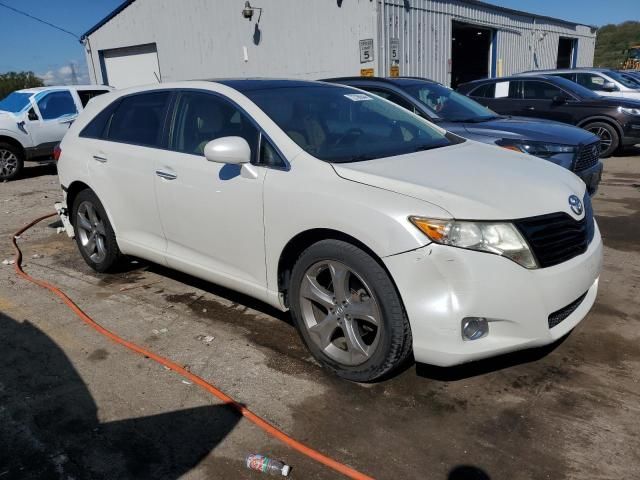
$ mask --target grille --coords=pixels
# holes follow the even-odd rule
[[[590,198],[587,193],[583,199],[585,213],[583,219],[575,220],[569,214],[562,212],[555,213],[518,220],[514,222],[529,244],[541,268],[551,267],[569,260],[585,252],[594,235],[594,222]]]
[[[574,168],[574,172],[579,172],[589,168],[597,164],[600,156],[600,146],[599,142],[594,142],[594,143],[582,146],[578,152],[575,159]]]
[[[551,313],[548,317],[548,325],[550,329],[556,326],[570,316],[578,307],[582,302],[586,296],[588,292],[586,292],[574,301],[568,305],[555,312]]]

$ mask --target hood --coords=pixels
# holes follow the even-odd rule
[[[4,128],[4,126],[8,123],[10,123],[14,125],[18,118],[14,113],[1,110],[0,111],[0,128]]]
[[[564,211],[577,218],[569,208],[568,197],[573,194],[581,198],[585,195],[585,184],[576,176],[567,170],[542,159],[500,148],[471,141],[467,141],[457,145],[404,155],[360,162],[333,164],[336,173],[342,178],[394,192],[434,204],[448,211],[453,218],[472,220],[510,220]]]
[[[464,128],[469,134],[501,138],[552,143],[571,145],[585,144],[594,142],[598,140],[596,136],[580,128],[554,121],[542,121],[516,117],[507,117],[476,123],[465,123]]]

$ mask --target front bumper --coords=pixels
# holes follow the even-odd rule
[[[434,244],[383,259],[398,287],[412,328],[414,354],[416,361],[439,366],[451,366],[517,350],[549,344],[568,333],[585,317],[595,301],[602,262],[602,243],[597,225],[595,236],[585,253],[559,265],[542,269],[528,270],[506,258],[490,254]],[[486,317],[489,321],[489,335],[478,340],[464,341],[461,335],[461,320],[466,317]],[[575,310],[556,326],[549,328],[549,315],[570,305],[586,293],[584,298]]]
[[[589,195],[592,196],[597,192],[599,184],[601,180],[603,169],[603,164],[600,160],[595,165],[587,169],[577,172],[576,171],[576,175],[581,178],[586,185]]]

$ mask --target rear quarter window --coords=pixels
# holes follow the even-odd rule
[[[487,83],[473,90],[470,94],[470,96],[482,98],[495,98],[495,83]]]
[[[120,102],[120,98],[110,104],[96,115],[80,132],[79,136],[83,138],[104,139],[111,119],[115,110]]]
[[[108,90],[76,90],[84,109],[90,100],[95,97],[103,94],[108,93]]]

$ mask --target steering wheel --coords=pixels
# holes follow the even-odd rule
[[[335,141],[335,146],[340,146],[344,144],[349,139],[353,139],[348,143],[353,143],[357,138],[364,134],[363,130],[359,128],[350,128],[341,136]]]

